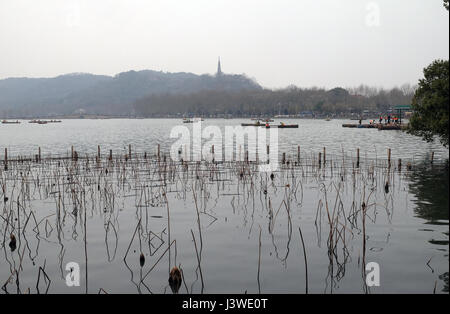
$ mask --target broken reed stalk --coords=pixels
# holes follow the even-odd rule
[[[49,277],[45,271],[43,267],[40,266],[39,269],[38,273],[38,277],[36,285],[36,289],[38,294],[40,294],[39,286],[40,280],[41,271],[43,273],[44,279],[46,282],[48,281],[45,293],[47,294],[51,283],[51,281]]]
[[[392,167],[391,166],[391,148],[388,148],[388,168]]]
[[[184,272],[182,266],[181,268],[181,264],[180,263],[179,267],[178,267],[181,273],[182,279],[182,281],[186,290],[186,293],[190,294],[189,293],[189,289],[188,289],[184,275]]]
[[[261,294],[260,279],[260,273],[261,255],[261,228],[260,226],[259,235],[259,251],[258,258],[258,271],[257,276],[258,288],[259,294]]]
[[[299,226],[299,231],[302,244],[304,257],[305,265],[305,291],[307,295],[308,293],[308,272],[307,259],[305,246],[303,237],[302,232],[300,227]]]
[[[169,248],[168,246],[169,252],[169,273],[171,269],[171,252],[170,248],[171,238],[170,219],[170,212],[169,205],[167,197],[166,192],[167,191],[163,190],[163,195],[165,199],[167,211],[167,216],[168,234],[168,238]]]
[[[199,213],[198,204],[196,194],[194,187],[192,187],[193,194],[196,211],[197,217],[197,221],[199,233],[200,243],[200,252],[202,252],[203,246],[203,242],[201,228],[200,214]]]
[[[365,268],[366,262],[366,206],[364,202],[362,205],[362,227],[363,247],[363,254],[362,258],[363,264],[362,270],[363,280],[364,289],[365,293],[368,293],[368,287],[367,287],[365,278],[366,278]]]
[[[4,161],[4,170],[7,171],[8,171],[8,152],[7,148],[5,148]]]
[[[86,211],[87,213],[87,209],[85,206],[84,211],[84,242],[85,260],[86,269],[85,278],[86,282],[85,293],[88,294],[88,260],[87,241],[87,218]]]
[[[356,168],[359,168],[360,164],[360,150],[361,149],[357,148],[357,159]]]
[[[154,264],[149,270],[140,280],[141,284],[151,272],[157,265],[159,262],[165,255],[169,250],[173,244],[174,243],[176,243],[176,240],[173,240],[157,260]]]
[[[204,283],[202,271],[201,267],[201,263],[198,251],[197,246],[196,240],[193,232],[191,228],[191,233],[195,248],[197,260],[198,262],[198,268],[200,273],[201,283],[202,285],[201,290],[201,294],[203,294],[204,288]]]
[[[130,249],[135,236],[137,231],[138,231],[139,228],[141,223],[141,219],[139,219],[139,220],[136,227],[132,237],[129,244],[125,255],[123,259],[125,261],[129,252]]]

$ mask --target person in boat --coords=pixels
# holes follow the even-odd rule
[[[391,120],[391,116],[389,115],[388,114],[387,120],[387,124],[390,124]]]
[[[363,124],[362,123],[362,119],[360,117],[359,121],[359,125]]]
[[[280,125],[282,126],[286,125],[282,122],[280,122]]]
[[[379,121],[380,125],[382,122],[383,118],[384,117],[380,116]]]

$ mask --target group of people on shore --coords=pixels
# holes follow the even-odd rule
[[[388,116],[380,116],[378,122],[379,120],[379,124],[382,124],[384,119],[385,124],[391,124],[391,122],[395,124],[398,124],[399,122],[399,118],[396,116],[391,117],[391,115],[386,115]],[[376,123],[377,120],[370,120],[370,124],[372,124]],[[361,125],[361,121],[360,119],[360,123]]]

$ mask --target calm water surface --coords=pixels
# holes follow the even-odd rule
[[[37,152],[39,146],[45,154],[67,154],[73,145],[79,152],[96,152],[99,144],[106,153],[111,149],[115,152],[127,152],[129,143],[138,151],[156,152],[156,144],[160,144],[162,148],[168,150],[175,139],[170,139],[170,130],[177,125],[182,125],[192,129],[192,124],[182,124],[180,119],[113,119],[109,120],[65,120],[61,123],[44,125],[30,124],[25,121],[18,125],[0,125],[0,148],[6,147],[12,155],[23,154],[29,155]],[[341,128],[342,123],[356,123],[349,120],[334,120],[330,121],[302,119],[282,120],[287,124],[299,124],[299,129],[279,129],[279,152],[296,153],[298,144],[307,153],[321,151],[324,146],[328,153],[341,155],[343,150],[346,154],[356,154],[356,149],[360,147],[361,157],[386,158],[386,148],[392,148],[392,158],[415,159],[421,160],[434,151],[437,159],[443,159],[448,158],[448,151],[438,143],[431,144],[400,131],[380,131],[373,129]],[[242,123],[249,123],[249,119],[207,119],[201,123],[203,127],[215,125],[224,130],[225,126],[236,126]],[[274,124],[278,124],[281,120],[275,120]]]
[[[220,165],[213,172],[209,164],[196,171],[193,164],[186,171],[179,165],[175,177],[162,179],[156,164],[140,160],[138,164],[122,161],[119,167],[86,165],[82,160],[76,173],[70,160],[65,164],[17,165],[0,172],[2,186],[0,197],[8,196],[9,200],[1,205],[0,241],[3,245],[0,255],[0,283],[9,293],[17,293],[16,275],[19,274],[21,292],[35,292],[41,266],[50,278],[49,293],[82,293],[86,291],[86,268],[88,276],[88,292],[97,293],[101,288],[110,293],[171,293],[168,283],[168,272],[173,265],[181,265],[186,280],[179,293],[203,291],[191,229],[200,247],[200,236],[197,217],[200,217],[202,241],[200,259],[205,293],[305,293],[305,268],[299,227],[303,234],[308,263],[309,293],[443,293],[448,293],[448,271],[449,267],[448,168],[448,151],[437,143],[429,144],[401,132],[341,128],[342,121],[291,120],[300,125],[299,129],[280,130],[280,150],[294,154],[300,144],[305,155],[301,164],[277,170],[273,181],[267,173],[250,172],[253,176],[239,174],[246,168],[240,164]],[[169,137],[170,127],[180,125],[180,120],[153,119],[149,120],[66,120],[59,124],[38,125],[25,123],[18,125],[0,125],[0,147],[7,147],[10,155],[31,155],[40,147],[44,153],[67,154],[71,146],[84,153],[95,153],[99,144],[105,151],[126,152],[129,143],[138,151],[155,152],[157,142],[167,149],[174,140]],[[361,168],[355,170],[351,164],[340,164],[337,158],[319,170],[311,166],[307,156],[321,151],[325,145],[330,156],[351,155],[360,147],[363,160]],[[378,262],[381,272],[380,287],[366,288],[362,274],[364,262]],[[67,287],[65,264],[76,261],[81,267],[81,287]],[[335,210],[337,225],[335,254],[329,255],[327,204],[330,211]],[[387,169],[384,162],[387,147],[392,149],[393,159],[414,160],[412,169]],[[206,120],[203,125],[237,125],[248,120]],[[8,246],[10,232],[19,239],[19,230],[24,230],[14,252]],[[363,201],[368,206],[364,232],[361,211]],[[41,273],[40,292],[46,292],[46,283]],[[428,158],[431,151],[435,152],[436,163],[431,165]],[[140,251],[147,258],[143,268],[139,264]],[[86,248],[84,238],[84,213],[86,213]],[[133,238],[139,219],[142,226]],[[168,206],[170,210],[170,242],[169,237]],[[80,181],[87,193],[79,192]],[[386,180],[390,183],[388,192],[384,187]],[[126,262],[123,261],[131,240]],[[166,251],[173,240],[177,243]]]

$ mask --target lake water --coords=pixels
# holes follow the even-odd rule
[[[116,153],[127,152],[130,143],[136,151],[156,153],[156,144],[160,144],[162,149],[168,150],[175,139],[170,139],[170,130],[178,124],[192,129],[192,124],[182,124],[180,119],[111,119],[109,120],[65,120],[61,123],[42,125],[30,124],[25,121],[18,125],[0,125],[0,157],[3,152],[3,148],[7,148],[11,155],[26,154],[24,155],[36,154],[39,146],[44,154],[69,154],[72,145],[78,151],[85,153],[96,153],[99,144],[103,151],[107,152],[111,149]],[[327,153],[341,155],[343,150],[346,154],[356,154],[356,149],[360,147],[361,157],[382,158],[387,158],[387,148],[392,148],[392,159],[401,158],[411,160],[421,160],[434,151],[436,160],[448,158],[448,151],[438,143],[431,144],[424,142],[418,138],[399,131],[379,131],[375,129],[363,129],[341,128],[342,123],[357,123],[357,121],[343,120],[334,120],[330,121],[302,119],[282,120],[287,124],[299,124],[299,129],[279,129],[279,151],[289,153],[296,154],[298,145],[307,153],[322,151],[323,146],[327,148]],[[206,119],[202,124],[202,128],[212,125],[217,126],[224,130],[226,126],[237,126],[243,123],[249,123],[249,119]],[[274,124],[278,124],[280,120],[275,119]]]
[[[170,138],[170,128],[183,123],[173,119],[151,119],[135,120],[115,119],[111,120],[66,120],[58,124],[37,125],[24,122],[18,125],[0,125],[0,161],[6,146],[10,157],[35,155],[39,146],[44,156],[69,155],[71,145],[82,155],[90,155],[90,159],[68,160],[10,162],[7,172],[0,169],[0,199],[9,198],[1,204],[0,244],[0,285],[5,293],[35,293],[38,279],[40,293],[90,293],[172,293],[168,283],[169,269],[178,265],[183,271],[184,280],[178,293],[305,293],[307,281],[308,293],[448,293],[449,245],[448,192],[448,150],[437,143],[428,143],[400,131],[379,131],[375,129],[345,129],[340,125],[351,121],[284,120],[288,123],[299,123],[299,129],[279,129],[279,151],[288,153],[290,162],[272,173],[256,172],[256,165],[243,163],[165,163],[143,158],[143,152],[156,153],[156,143],[166,152],[174,140]],[[367,287],[364,276],[364,263],[377,262],[380,268],[380,287]],[[70,261],[80,264],[81,279],[79,287],[67,287],[65,278],[67,274],[65,267]],[[202,126],[216,125],[223,129],[228,125],[238,125],[249,120],[207,120]],[[111,149],[115,152],[114,161],[94,161],[98,144],[104,154]],[[327,164],[318,166],[316,156],[326,146]],[[356,168],[354,157],[358,147],[361,152],[361,166]],[[388,148],[392,149],[393,164],[389,168],[386,162]],[[137,155],[124,159],[130,143]],[[306,273],[300,229],[303,237],[308,269]],[[16,249],[9,248],[11,233],[16,237]],[[302,152],[300,161],[295,158],[299,144]],[[140,252],[145,256],[145,265],[140,266]],[[399,157],[403,162],[401,169],[396,168]],[[428,159],[434,151],[434,164]]]

